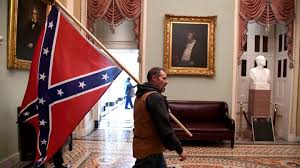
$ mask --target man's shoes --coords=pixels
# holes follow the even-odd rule
[[[126,107],[125,107],[125,109],[131,109]]]

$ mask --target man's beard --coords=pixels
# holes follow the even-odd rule
[[[165,86],[167,85],[165,85],[161,88],[161,92],[164,92],[165,90]]]

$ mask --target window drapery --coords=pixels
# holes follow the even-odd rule
[[[288,37],[287,45],[288,47],[288,55],[291,61],[293,61],[293,57],[292,53],[293,49],[293,23],[295,15],[295,11],[294,0],[241,0],[240,2],[239,25],[240,26],[239,33],[239,54],[238,58],[239,60],[243,53],[243,47],[246,42],[246,38],[247,26],[249,22],[256,22],[261,25],[266,26],[273,25],[277,23],[283,23],[287,25],[288,31],[287,35]]]
[[[134,26],[133,30],[135,34],[135,38],[137,42],[138,48],[139,48],[140,25],[141,11],[141,0],[88,0],[87,10],[88,16],[87,26],[90,31],[94,33],[95,20],[99,19],[103,20],[109,24],[112,31],[113,32],[114,32],[114,28],[119,25],[125,20],[133,20],[134,22]]]

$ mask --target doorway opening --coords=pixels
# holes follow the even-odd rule
[[[124,70],[120,74],[111,85],[104,95],[103,95],[98,103],[98,109],[99,129],[118,130],[132,130],[133,126],[133,109],[125,109],[125,98],[126,80],[129,76]],[[109,49],[109,52],[136,78],[138,78],[139,72],[139,63],[137,62],[138,56],[138,49]],[[134,87],[136,84],[134,80],[130,80],[131,83]],[[132,100],[134,103],[135,96],[133,96]]]

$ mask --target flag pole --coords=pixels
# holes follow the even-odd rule
[[[55,0],[55,2],[70,18],[86,33],[98,44],[111,59],[120,67],[132,78],[134,79],[136,83],[141,84],[141,82],[130,73],[119,61],[114,58],[114,57],[100,41],[84,26],[82,25],[80,21],[79,21],[66,9],[62,3],[57,0]],[[192,135],[185,127],[171,112],[169,108],[170,116],[176,123],[177,124],[191,137],[192,137]]]

